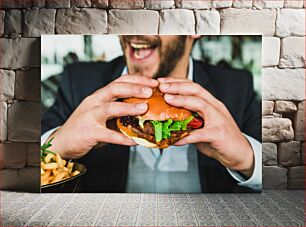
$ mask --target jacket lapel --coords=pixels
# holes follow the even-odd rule
[[[204,67],[204,66],[203,62],[197,60],[193,60],[193,76],[194,82],[195,82],[199,84],[203,87],[207,87],[205,86],[210,83],[210,79],[209,75],[206,71]]]
[[[113,74],[111,75],[112,79],[112,81],[116,79],[121,76],[121,75],[126,64],[126,62],[124,56],[121,56],[116,59],[117,61],[116,67]]]

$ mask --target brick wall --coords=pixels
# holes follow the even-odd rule
[[[2,57],[0,63],[1,86],[0,151],[2,158],[0,165],[1,187],[5,189],[9,189],[33,191],[38,190],[39,178],[39,154],[40,122],[39,112],[40,104],[40,34],[102,34],[106,33],[169,34],[263,34],[263,141],[263,183],[265,189],[303,189],[304,167],[305,163],[303,152],[305,145],[304,129],[305,87],[305,7],[306,3],[301,0],[199,0],[195,1],[187,0],[53,0],[0,0],[0,44]]]

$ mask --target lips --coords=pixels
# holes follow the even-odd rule
[[[157,45],[149,43],[139,42],[133,42],[133,41],[129,43],[131,51],[130,50],[130,55],[131,59],[136,60],[136,61],[143,60],[148,58],[153,54],[155,49],[156,49]]]

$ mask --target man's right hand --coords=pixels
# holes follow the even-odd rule
[[[127,98],[131,97],[144,98],[149,98],[152,94],[152,88],[157,87],[159,83],[156,80],[136,75],[124,75],[85,98],[71,115],[62,127],[57,130],[50,136],[48,140],[53,137],[52,146],[52,150],[59,153],[63,158],[70,159],[75,159],[83,156],[89,152],[92,148],[98,144],[103,144],[110,143],[131,146],[136,145],[133,141],[122,134],[107,128],[106,125],[106,121],[113,118],[124,116],[134,116],[144,114],[147,110],[147,103],[135,104],[119,102],[115,101],[120,98]]]

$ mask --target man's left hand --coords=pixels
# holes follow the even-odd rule
[[[198,84],[187,79],[183,79],[168,77],[170,78],[159,78],[160,85],[159,87],[161,92],[165,93],[164,97],[165,101],[171,105],[184,108],[198,113],[204,120],[204,127],[193,131],[186,137],[177,142],[175,145],[182,145],[194,143],[202,153],[217,160],[224,166],[233,170],[239,171],[243,174],[248,177],[252,175],[254,167],[254,156],[252,148],[245,136],[242,133],[228,110],[222,102],[217,99],[205,89]]]

